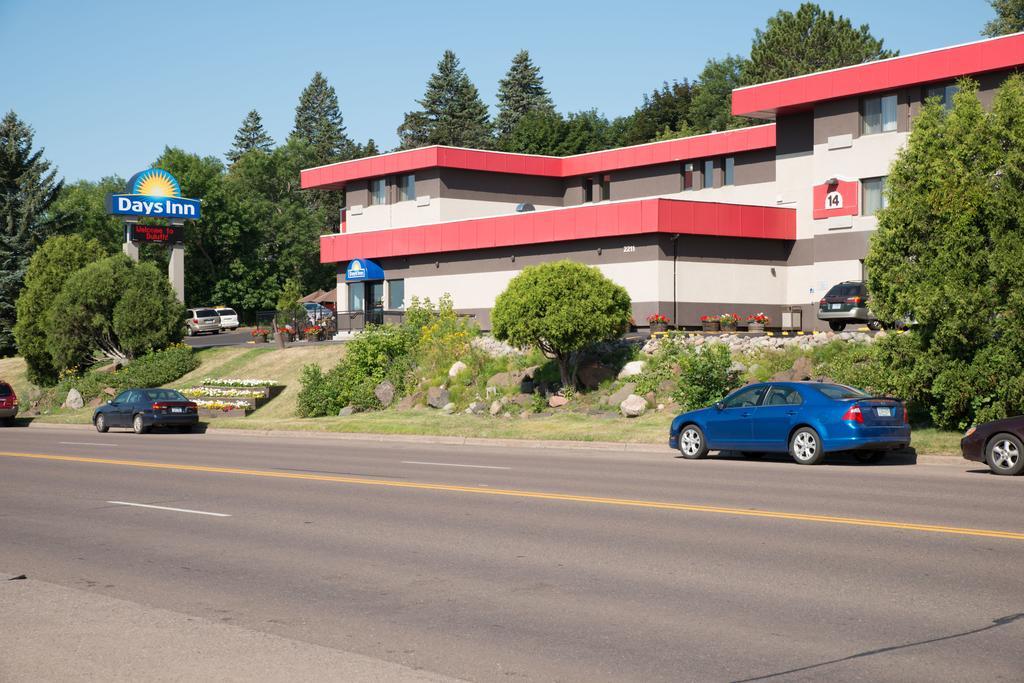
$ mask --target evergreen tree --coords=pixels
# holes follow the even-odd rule
[[[224,155],[232,163],[236,162],[241,155],[249,151],[256,149],[266,152],[270,151],[274,145],[274,141],[264,128],[260,114],[255,110],[251,110],[243,121],[235,136],[233,147]]]
[[[444,145],[477,148],[488,148],[492,145],[491,128],[487,108],[480,98],[477,88],[470,80],[453,51],[447,49],[438,64],[436,72],[429,79],[423,99],[417,101],[421,110],[406,113],[404,121],[398,130],[401,150],[430,145]]]
[[[993,37],[1024,31],[1024,0],[989,0],[990,4],[996,13],[996,17],[985,24],[982,34],[986,36]]]
[[[314,155],[315,165],[321,165],[351,158],[353,144],[345,133],[345,128],[335,89],[329,85],[322,73],[318,71],[314,75],[310,83],[303,91],[296,109],[294,130],[291,135],[304,141],[309,145]]]
[[[536,111],[545,112],[554,112],[554,106],[548,91],[544,87],[539,67],[535,66],[526,50],[521,50],[515,56],[505,77],[500,80],[497,96],[498,102],[498,115],[495,121],[495,128],[499,139],[509,137],[518,122],[525,114]]]
[[[32,254],[56,229],[56,224],[49,215],[49,209],[61,190],[64,182],[56,179],[56,169],[51,170],[51,163],[43,158],[44,148],[33,151],[34,131],[11,110],[0,122],[0,358],[15,352],[13,329],[16,321],[15,302],[22,288],[24,275]]]
[[[883,49],[883,41],[872,36],[866,23],[855,29],[848,18],[837,16],[813,3],[802,3],[795,13],[782,10],[768,20],[766,30],[756,29],[749,60],[743,67],[744,84],[756,84],[891,57],[899,53]]]

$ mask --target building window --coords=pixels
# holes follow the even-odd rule
[[[877,97],[865,98],[863,102],[862,121],[862,135],[867,135],[897,131],[897,96],[893,94]]]
[[[952,109],[954,95],[959,91],[959,87],[955,84],[930,86],[926,90],[926,99],[938,98],[941,104],[947,111]]]
[[[682,188],[685,191],[694,189],[693,184],[693,177],[695,166],[691,161],[683,165],[682,182],[683,183]]]
[[[351,283],[347,284],[348,292],[348,311],[353,312],[359,312],[364,310],[365,296],[365,283],[361,282]]]
[[[405,201],[416,200],[415,174],[398,175],[398,186],[399,196],[398,201]]]
[[[404,309],[404,279],[388,280],[388,310],[400,310]]]
[[[611,198],[611,180],[610,175],[606,174],[602,176],[601,185],[601,201],[609,201]]]
[[[370,180],[370,205],[383,205],[387,203],[387,187],[386,178],[378,178]]]
[[[735,157],[726,157],[724,161],[724,185],[735,185],[734,178]]]
[[[862,215],[867,216],[873,216],[881,209],[887,207],[887,200],[885,194],[886,176],[876,178],[862,179],[861,183],[862,191]]]
[[[703,163],[703,188],[714,188],[714,174],[713,176],[714,167],[713,160],[705,160]]]
[[[594,201],[594,183],[592,178],[585,178],[583,181],[583,203],[590,203]]]

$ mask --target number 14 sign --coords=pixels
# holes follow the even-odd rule
[[[854,180],[850,181],[833,178],[813,188],[813,209],[812,214],[814,219],[824,219],[836,216],[842,216],[857,215],[858,211],[859,182]]]

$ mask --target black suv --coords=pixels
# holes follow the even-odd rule
[[[862,281],[846,281],[833,286],[819,302],[818,319],[827,322],[833,331],[842,331],[847,324],[856,323],[866,324],[869,328],[874,330],[881,329],[881,324],[868,309],[868,294],[866,284]]]

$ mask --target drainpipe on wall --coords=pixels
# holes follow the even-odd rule
[[[672,319],[678,330],[679,326],[679,322],[677,312],[677,294],[676,290],[677,286],[676,268],[677,258],[677,247],[679,235],[674,233],[671,238],[673,249],[673,312]]]

